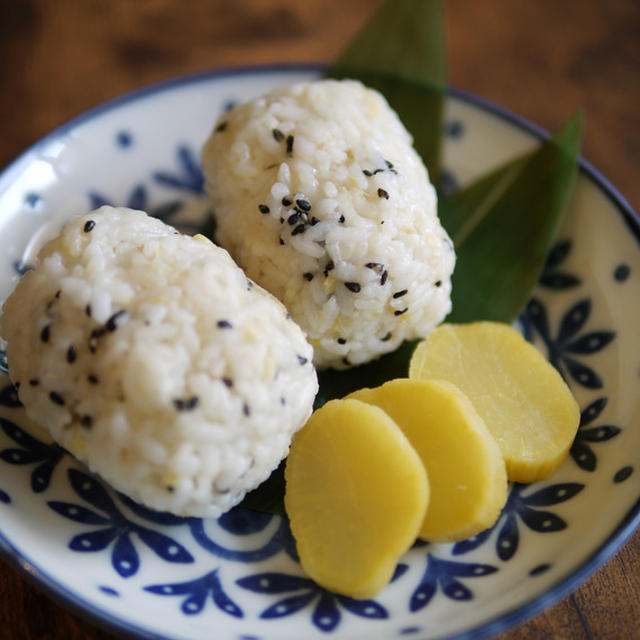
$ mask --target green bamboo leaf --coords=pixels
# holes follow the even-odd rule
[[[446,58],[443,9],[441,0],[390,0],[384,3],[362,30],[358,33],[333,65],[332,69],[348,68],[366,71],[373,71],[389,76],[436,86],[441,89],[446,88]]]
[[[450,234],[456,248],[457,260],[453,281],[451,322],[468,322],[482,319],[512,322],[522,309],[540,274],[555,232],[573,185],[582,131],[583,117],[579,114],[567,123],[558,134],[530,153],[509,163],[439,202],[439,214],[442,224]]]
[[[461,241],[472,229],[475,221],[480,220],[499,199],[503,194],[505,190],[520,172],[536,151],[532,151],[515,159],[480,177],[476,181],[446,197],[441,197],[438,204],[438,213],[441,223],[446,229],[452,240],[457,239],[459,247]]]
[[[439,172],[440,150],[444,99],[447,83],[445,34],[442,2],[438,0],[388,0],[378,11],[327,72],[328,77],[358,79],[366,85],[381,92],[414,138],[414,145],[424,161],[433,182],[437,183]]]

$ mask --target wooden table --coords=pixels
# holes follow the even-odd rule
[[[137,87],[189,72],[227,66],[282,61],[331,61],[378,5],[381,0],[191,0],[180,2],[173,0],[55,0],[6,0],[0,4],[0,168],[49,130],[97,103]],[[503,105],[549,129],[555,129],[579,107],[585,109],[587,126],[583,154],[620,188],[636,211],[640,203],[640,6],[636,0],[584,0],[580,2],[549,0],[446,0],[451,83]],[[611,640],[640,638],[640,533],[636,533],[620,552],[577,591],[538,617],[500,636],[501,640]],[[117,636],[71,614],[40,592],[4,562],[0,560],[0,637],[4,640],[112,640]]]

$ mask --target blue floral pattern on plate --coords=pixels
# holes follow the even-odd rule
[[[57,446],[46,444],[35,438],[12,422],[0,417],[0,427],[5,433],[10,438],[19,446],[4,449],[0,451],[0,460],[10,464],[19,465],[37,464],[30,476],[31,489],[36,493],[44,491],[48,488],[54,471],[64,454],[64,450]],[[6,406],[20,406],[13,402],[9,402],[3,397],[0,402]]]
[[[201,612],[209,596],[214,604],[223,612],[236,617],[243,617],[242,609],[231,600],[224,590],[218,576],[218,570],[216,569],[197,579],[182,583],[152,585],[145,587],[145,591],[163,596],[183,596],[180,609],[186,615],[194,615]]]
[[[73,536],[68,545],[71,550],[83,553],[105,550],[113,542],[113,548],[111,552],[111,564],[121,577],[130,577],[138,571],[140,565],[139,556],[132,539],[132,534],[136,534],[138,539],[153,550],[158,557],[168,562],[190,563],[194,561],[193,556],[181,545],[173,539],[157,530],[142,526],[126,518],[118,508],[106,489],[98,480],[79,470],[73,468],[68,471],[69,483],[76,494],[95,509],[90,509],[80,504],[60,501],[49,501],[48,506],[60,515],[80,524],[101,527],[79,533]]]
[[[206,638],[215,627],[217,637],[267,640],[287,635],[304,639],[358,633],[361,637],[442,636],[472,629],[468,637],[479,638],[508,623],[503,613],[516,609],[522,617],[538,610],[546,601],[548,588],[558,597],[574,583],[556,572],[558,554],[572,553],[573,540],[585,538],[580,523],[592,509],[591,500],[607,508],[623,529],[612,538],[609,527],[575,558],[573,571],[578,575],[594,547],[614,549],[638,520],[636,458],[637,426],[619,406],[620,352],[628,347],[630,325],[608,312],[612,304],[624,305],[638,272],[637,239],[629,238],[629,212],[613,198],[608,216],[617,223],[621,246],[594,265],[589,260],[588,228],[596,223],[595,212],[572,212],[547,260],[537,288],[520,320],[524,333],[541,348],[573,388],[582,409],[580,427],[567,461],[551,480],[533,485],[512,485],[505,510],[492,528],[468,540],[449,545],[417,543],[402,559],[388,588],[373,599],[357,600],[322,589],[302,573],[287,519],[237,507],[216,521],[182,517],[153,511],[112,490],[58,447],[42,440],[25,418],[16,391],[0,372],[0,541],[19,540],[18,512],[28,504],[52,529],[39,543],[62,557],[71,577],[32,561],[57,577],[52,582],[42,579],[54,591],[79,593],[90,613],[108,619],[129,634],[150,633],[169,638]],[[95,136],[112,149],[114,174],[76,168],[75,187],[86,209],[111,204],[143,209],[186,232],[212,234],[215,223],[204,195],[197,151],[216,115],[201,106],[202,91],[219,110],[253,94],[255,83],[271,73],[274,84],[314,74],[300,69],[258,71],[188,80],[183,84],[140,94],[95,116]],[[461,158],[475,145],[485,145],[484,121],[501,122],[505,130],[527,128],[468,99],[453,95],[443,135],[451,150],[441,187],[447,193],[469,179]],[[25,210],[46,220],[63,201],[56,191],[25,180],[21,202]],[[5,287],[29,270],[33,253],[7,256]],[[147,118],[121,118],[129,107],[147,99],[158,112]],[[186,114],[177,119],[162,111],[166,96],[178,98]],[[166,129],[161,151],[143,151],[161,121]],[[521,582],[524,575],[532,591],[519,599],[510,599],[509,581]],[[16,237],[27,238],[36,228],[17,210]],[[595,284],[594,268],[608,275],[612,287],[604,293]],[[580,178],[584,184],[608,191],[591,173]],[[28,559],[38,554],[27,546],[18,553]],[[637,362],[635,380],[623,378],[637,396]],[[189,637],[181,630],[186,619],[195,631]],[[494,158],[494,165],[510,157],[507,143],[502,156]],[[0,370],[6,371],[6,357],[0,347]],[[92,569],[87,579],[86,562]]]

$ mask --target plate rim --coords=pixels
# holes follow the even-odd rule
[[[33,143],[0,170],[0,190],[15,177],[41,148],[73,129],[119,107],[172,90],[199,83],[243,75],[290,72],[321,72],[327,68],[327,63],[310,62],[306,63],[277,63],[231,66],[182,74],[129,91],[93,106],[61,124]],[[531,600],[507,610],[494,619],[444,637],[448,640],[480,640],[522,624],[575,590],[618,552],[640,525],[640,498],[638,498],[610,534],[581,565],[560,578],[544,592]],[[102,609],[81,598],[41,567],[33,562],[0,531],[0,553],[8,564],[19,572],[28,582],[75,615],[109,632],[133,634],[141,640],[172,640],[170,636],[157,634]],[[640,217],[616,187],[592,164],[580,155],[578,161],[579,170],[604,194],[622,217],[630,232],[640,244]],[[454,86],[449,86],[446,94],[483,110],[541,139],[549,138],[549,132],[532,121],[485,98]]]

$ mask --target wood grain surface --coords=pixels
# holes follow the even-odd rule
[[[94,105],[132,89],[185,73],[228,66],[273,62],[331,61],[381,2],[377,0],[0,0],[0,168],[53,128]],[[586,114],[586,132],[583,153],[626,197],[636,211],[640,205],[640,4],[635,0],[445,0],[451,83],[506,107],[549,129],[556,128],[580,107]],[[640,639],[640,533],[636,533],[621,550],[574,593],[523,625],[499,636],[501,640],[627,640]],[[41,592],[5,561],[0,559],[0,640],[114,640],[117,636],[68,611]]]

